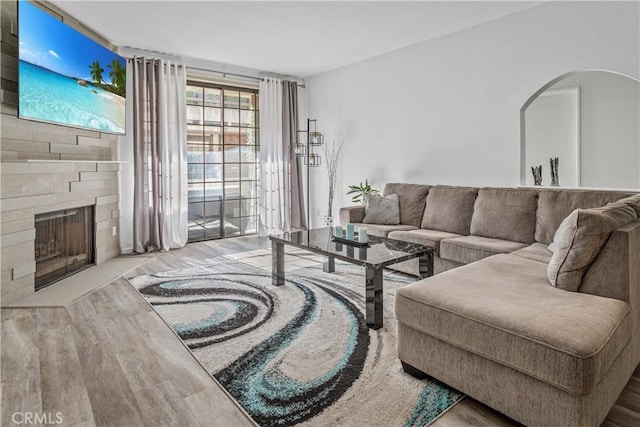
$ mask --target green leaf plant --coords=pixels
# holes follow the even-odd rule
[[[348,195],[352,195],[352,202],[357,203],[364,203],[365,195],[370,194],[379,195],[380,193],[378,190],[373,188],[366,179],[364,186],[361,181],[359,185],[352,185],[348,186],[349,190],[346,194]]]

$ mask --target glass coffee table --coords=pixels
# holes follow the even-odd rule
[[[366,270],[366,323],[369,328],[378,329],[383,326],[383,270],[386,266],[415,258],[419,258],[419,270],[420,278],[428,277],[433,275],[433,263],[434,251],[433,247],[370,235],[368,245],[361,247],[351,244],[333,241],[333,228],[322,228],[305,231],[298,231],[269,236],[272,242],[272,285],[283,286],[285,282],[284,256],[284,245],[292,246],[322,255],[326,257],[323,267],[324,272],[334,272],[336,259],[364,266]]]

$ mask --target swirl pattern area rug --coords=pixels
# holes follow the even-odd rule
[[[393,298],[397,288],[414,281],[411,277],[384,272],[384,328],[376,331],[367,329],[364,316],[364,268],[336,261],[336,273],[324,273],[319,262],[288,264],[285,287],[271,286],[270,254],[263,258],[263,268],[225,257],[214,258],[187,268],[128,279],[183,340],[202,364],[261,426],[326,425],[407,426],[427,425],[462,398],[462,394],[435,381],[418,380],[404,373],[396,354],[396,323],[393,317]]]

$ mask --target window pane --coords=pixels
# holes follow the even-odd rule
[[[188,182],[190,183],[203,181],[204,177],[204,164],[188,163]]]
[[[238,182],[229,182],[225,181],[224,185],[225,195],[225,199],[238,199],[240,195],[240,183]]]
[[[238,163],[240,160],[239,152],[239,148],[236,146],[225,146],[224,155],[224,162],[227,163]]]
[[[187,127],[187,142],[191,144],[202,144],[203,142],[203,127],[199,126],[194,126],[192,125]]]
[[[241,171],[240,175],[242,180],[251,180],[255,179],[255,164],[243,163],[241,166]]]
[[[241,193],[242,197],[248,198],[252,198],[257,197],[256,188],[256,181],[243,181],[241,184]]]
[[[188,220],[190,223],[194,223],[194,225],[198,224],[202,227],[202,223],[201,221],[204,216],[204,202],[189,202],[188,213]]]
[[[221,125],[221,109],[217,108],[205,107],[204,110],[205,119],[204,124],[209,125],[217,125],[217,126]]]
[[[222,150],[222,146],[218,145],[208,145],[203,147],[205,148],[204,155],[204,163],[222,163],[223,161]]]
[[[214,221],[208,222],[206,223],[205,234],[205,239],[210,239],[222,237],[222,230],[220,226],[220,221],[219,219]]]
[[[204,201],[204,184],[188,184],[188,200],[190,204],[194,202],[199,202]]]
[[[243,126],[247,126],[254,127],[256,126],[255,117],[256,115],[254,111],[244,110],[240,110],[240,125]]]
[[[187,124],[202,124],[202,107],[188,105],[187,108]]]
[[[239,91],[227,90],[225,88],[224,93],[224,107],[227,108],[234,108],[238,109],[239,107]]]
[[[223,197],[222,183],[204,183],[205,193],[205,202],[214,202],[221,201]]]
[[[254,145],[256,141],[256,137],[255,139],[256,134],[255,129],[247,128],[240,128],[240,140],[242,144],[245,144]]]
[[[256,159],[256,147],[254,146],[241,146],[240,149],[241,149],[240,154],[240,160],[241,162],[250,163],[255,163]]]
[[[240,108],[243,109],[252,110],[256,110],[257,108],[256,98],[256,94],[247,92],[241,92],[240,95]]]
[[[223,201],[219,200],[214,201],[204,202],[204,215],[205,223],[207,227],[216,226],[212,223],[218,220],[218,229],[219,227],[219,221],[221,217],[221,212],[222,202]]]
[[[240,204],[240,200],[238,199],[234,199],[236,200],[225,200],[225,218],[235,218],[240,217],[241,213]]]
[[[204,91],[204,102],[206,106],[211,107],[221,107],[221,89],[205,88]]]
[[[258,199],[250,199],[248,198],[243,200],[242,199],[241,208],[242,209],[241,214],[243,216],[248,216],[255,215],[256,213],[257,202],[255,201]]]
[[[188,228],[188,239],[190,242],[194,242],[199,241],[205,239],[204,229],[200,225],[196,224],[189,223]]]
[[[203,105],[203,90],[201,87],[191,86],[187,86],[186,101],[188,105]]]
[[[234,109],[225,108],[224,111],[224,122],[225,126],[238,126],[240,123],[240,110]]]
[[[240,165],[236,163],[225,163],[224,166],[224,177],[225,181],[232,180],[236,181],[240,179]]]
[[[203,146],[199,145],[187,144],[187,163],[203,163],[204,159]]]
[[[207,164],[203,165],[204,169],[204,173],[205,177],[204,178],[206,182],[221,182],[223,177],[222,170],[222,164]]]
[[[235,127],[225,127],[224,130],[224,143],[225,145],[238,144],[240,139],[240,132],[239,128]]]
[[[203,128],[204,136],[204,143],[209,144],[222,144],[222,128],[214,126],[208,126]]]

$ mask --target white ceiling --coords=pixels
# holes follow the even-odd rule
[[[112,1],[50,0],[53,4],[118,46],[152,51],[180,57],[200,59],[250,69],[292,76],[306,77],[489,21],[538,5],[544,2],[488,1],[359,1],[353,2],[319,1]]]

